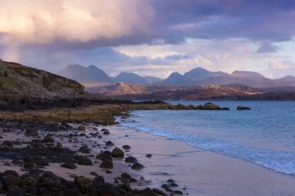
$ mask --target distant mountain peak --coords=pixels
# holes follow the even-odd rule
[[[121,72],[118,76],[114,78],[115,81],[120,82],[125,82],[135,84],[146,84],[148,83],[145,78],[142,77],[134,73],[130,72]]]
[[[89,69],[99,69],[97,66],[93,65],[89,65],[88,68]]]
[[[64,69],[60,70],[57,74],[65,77],[70,78],[79,82],[84,83],[112,83],[112,81],[103,70],[99,69],[97,66],[93,65],[89,65],[87,68],[81,65],[77,64],[73,64],[66,66]]]
[[[295,77],[290,75],[288,75],[284,77],[277,80],[288,82],[295,82]]]
[[[196,67],[198,68],[195,68],[190,71],[185,73],[184,76],[189,79],[196,81],[201,80],[203,80],[207,78],[214,77],[221,77],[228,76],[228,74],[223,72],[212,72],[200,67]]]
[[[239,71],[238,70],[234,71],[231,75],[233,76],[246,77],[263,77],[264,79],[264,76],[256,72],[248,71]]]

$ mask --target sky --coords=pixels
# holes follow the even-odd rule
[[[143,76],[151,75],[163,78],[176,71],[182,74],[196,67],[202,67],[210,71],[223,71],[229,73],[238,70],[258,72],[269,78],[278,78],[288,75],[295,75],[295,26],[294,22],[295,14],[295,0],[148,0],[8,0],[1,0],[0,13],[0,56],[1,60],[18,62],[25,65],[42,69],[55,73],[70,64],[79,64],[84,66],[95,65],[104,70],[108,75],[114,76],[121,72],[133,72]]]

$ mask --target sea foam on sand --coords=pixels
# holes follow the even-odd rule
[[[113,139],[118,144],[127,144],[132,147],[130,152],[142,162],[145,168],[136,174],[142,175],[147,179],[151,181],[151,185],[157,187],[168,179],[173,178],[180,188],[186,188],[185,192],[191,195],[217,195],[222,196],[237,195],[242,196],[257,195],[261,196],[278,195],[295,195],[295,176],[281,174],[246,161],[195,148],[184,143],[162,137],[151,135],[144,132],[136,131],[125,127],[113,126],[108,128],[111,130]],[[144,156],[149,153],[153,156],[149,159]]]

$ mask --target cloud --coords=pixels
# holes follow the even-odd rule
[[[123,71],[152,72],[167,74],[172,71],[184,72],[197,66],[204,66],[211,70],[231,71],[235,69],[250,70],[263,70],[273,67],[273,69],[286,66],[286,63],[272,63],[270,67],[267,60],[261,58],[282,59],[290,58],[294,62],[292,55],[281,49],[285,42],[291,43],[295,33],[293,22],[295,15],[295,1],[289,0],[209,0],[187,0],[183,1],[175,0],[110,0],[106,1],[88,0],[27,0],[21,3],[17,0],[2,0],[0,8],[0,57],[5,60],[11,60],[55,72],[65,65],[75,63],[86,65],[95,64],[109,72]],[[266,53],[268,54],[258,55],[254,53]],[[257,49],[256,43],[260,43]]]
[[[261,43],[258,49],[257,48],[257,53],[276,53],[279,48],[279,47],[276,46],[272,43],[268,41],[263,41],[265,42],[261,42]]]
[[[90,0],[86,1],[76,0],[28,0],[21,5],[18,0],[2,0],[0,10],[0,38],[1,44],[26,44],[63,45],[68,44],[72,47],[81,47],[116,46],[124,44],[132,45],[141,43],[154,44],[177,44],[184,43],[187,38],[204,39],[246,38],[256,41],[268,40],[273,42],[291,40],[295,33],[295,28],[292,19],[295,15],[294,9],[295,3],[289,0],[275,1],[276,0],[267,1],[267,6],[265,1],[243,0],[214,0],[210,1],[200,0],[186,0],[185,2],[177,0],[116,0],[102,1]]]
[[[270,69],[275,70],[284,70],[288,71],[295,70],[295,63],[289,60],[280,61],[276,60],[271,60],[269,63],[269,65]]]
[[[185,2],[176,0],[165,0],[161,1],[153,0],[153,4],[156,11],[157,24],[159,27],[166,26],[166,37],[162,38],[168,40],[169,36],[174,36],[178,34],[180,39],[184,37],[189,37],[199,39],[217,39],[240,38],[246,38],[255,41],[269,40],[277,42],[291,40],[295,32],[292,19],[295,15],[294,10],[295,2],[288,0],[277,1],[273,0],[269,1],[241,0],[215,0],[209,1],[201,0],[197,1],[193,0],[186,0]]]
[[[153,11],[146,0],[139,1],[135,0],[112,0],[104,1],[88,0],[87,2],[78,0],[49,0],[51,1],[27,0],[25,3],[21,3],[17,0],[2,0],[0,10],[0,24],[1,42],[8,44],[12,43],[25,44],[49,44],[54,42],[71,43],[85,43],[92,42],[111,43],[132,36],[139,34],[146,35],[149,30],[149,23],[153,18]]]

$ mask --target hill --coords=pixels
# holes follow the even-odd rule
[[[47,100],[56,100],[78,98],[84,95],[84,87],[76,81],[63,77],[41,70],[29,67],[16,63],[11,62],[7,62],[0,60],[0,68],[1,72],[0,77],[0,96],[1,104],[10,103],[21,103],[38,102],[48,104]]]
[[[132,73],[123,72],[121,73],[116,77],[112,79],[117,82],[122,82],[136,84],[146,84],[149,82],[146,79],[136,74]]]

